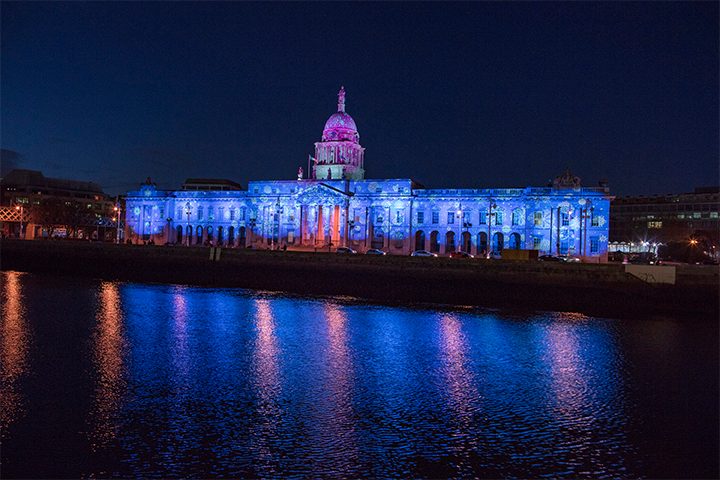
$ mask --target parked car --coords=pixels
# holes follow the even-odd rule
[[[538,257],[538,261],[545,262],[559,262],[563,261],[561,258],[554,255],[543,255]]]
[[[462,251],[454,251],[456,252],[452,252],[449,256],[451,258],[474,258],[474,256],[466,252]]]
[[[412,251],[411,256],[416,257],[437,257],[437,254],[430,252],[426,250],[417,250],[413,252]]]
[[[582,262],[580,258],[568,255],[563,255],[559,256],[560,260],[566,263],[577,263]]]
[[[357,250],[356,252],[354,249],[347,247],[339,247],[336,249],[336,253],[341,254],[357,254]]]
[[[367,255],[387,255],[387,253],[382,250],[373,248],[368,250],[364,253]]]

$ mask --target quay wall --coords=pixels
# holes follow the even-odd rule
[[[135,282],[165,283],[278,291],[304,295],[350,296],[374,302],[397,304],[415,304],[428,303],[524,310],[570,311],[599,316],[623,318],[668,317],[690,320],[719,320],[718,267],[678,268],[677,285],[650,285],[624,272],[623,266],[615,264],[573,264],[472,259],[428,258],[353,255],[347,256],[330,253],[291,252],[223,249],[220,261],[210,262],[208,248],[199,247],[127,245],[63,241],[21,241],[4,239],[0,245],[0,269]]]

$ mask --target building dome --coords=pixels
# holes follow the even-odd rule
[[[359,136],[356,125],[353,119],[349,114],[345,112],[345,91],[342,87],[338,95],[338,111],[330,116],[326,122],[323,130],[322,141],[351,141],[355,143],[359,143]]]

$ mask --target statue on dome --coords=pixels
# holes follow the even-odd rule
[[[344,86],[341,86],[341,88],[338,94],[338,111],[341,112],[345,112],[345,93]]]

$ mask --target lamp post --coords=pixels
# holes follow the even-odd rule
[[[489,259],[491,258],[491,229],[492,219],[495,214],[492,210],[498,206],[491,200],[488,209],[487,221],[488,229],[487,241],[486,250],[487,250],[486,254],[486,258]]]
[[[116,223],[116,236],[115,243],[118,244],[120,243],[120,230],[121,208],[119,204],[119,203],[116,203],[116,204],[113,209],[117,218],[114,219]]]
[[[275,212],[277,215],[277,223],[278,243],[278,247],[280,247],[281,229],[281,216],[284,211],[284,207],[280,204],[279,197],[275,206]],[[275,221],[273,216],[273,225],[272,238],[274,241],[275,225]]]
[[[458,240],[456,243],[455,248],[456,252],[460,251],[460,244],[462,240],[462,223],[463,225],[462,208],[460,203],[457,213],[458,218],[459,230]]]
[[[348,219],[347,221],[348,229],[348,233],[345,239],[345,246],[348,246],[350,243],[350,241],[352,234],[353,229],[355,224],[355,220],[353,219]]]
[[[20,212],[20,225],[19,238],[22,239],[24,238],[23,233],[23,226],[24,210],[24,206],[22,203],[14,207]]]
[[[191,208],[189,202],[187,202],[185,208],[185,212],[187,220],[186,227],[186,234],[187,246],[190,246],[190,241],[192,233],[190,230],[190,224],[189,226],[190,220]]]

